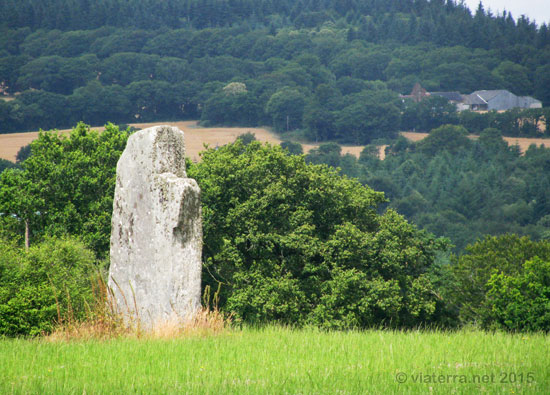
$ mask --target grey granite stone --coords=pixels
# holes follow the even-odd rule
[[[166,321],[189,319],[200,306],[202,232],[200,190],[195,180],[186,177],[184,135],[178,128],[167,126],[157,126],[137,132],[131,136],[117,166],[117,177],[113,208],[110,256],[109,286],[119,311],[128,320],[138,320],[143,327],[151,327]]]

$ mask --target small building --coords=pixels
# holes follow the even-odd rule
[[[461,111],[467,110],[476,111],[488,111],[488,103],[482,96],[473,93],[469,95],[464,95],[460,108]]]
[[[417,82],[409,95],[399,95],[403,99],[411,99],[418,103],[428,97],[435,96],[443,97],[456,106],[458,111],[470,110],[473,111],[504,111],[516,108],[525,109],[542,108],[542,102],[529,96],[517,96],[507,90],[479,90],[467,95],[463,95],[458,92],[428,92]]]
[[[474,111],[489,111],[493,110],[498,111],[503,111],[510,110],[514,108],[521,108],[525,109],[534,108],[542,108],[542,104],[540,101],[528,96],[520,97],[506,90],[480,90],[474,92],[469,95],[465,95],[463,102],[465,108]]]

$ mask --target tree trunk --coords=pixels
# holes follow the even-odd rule
[[[30,245],[30,231],[29,220],[27,219],[25,219],[25,248],[28,252]]]

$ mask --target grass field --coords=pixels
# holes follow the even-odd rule
[[[65,342],[49,342],[45,340],[0,340],[0,393],[86,393],[125,394],[129,393],[266,394],[405,394],[409,393],[460,394],[487,393],[512,394],[550,394],[550,337],[543,335],[514,335],[468,331],[452,333],[411,331],[407,332],[380,331],[327,333],[314,330],[293,330],[278,328],[229,330],[217,335],[171,339],[121,339],[105,341]]]

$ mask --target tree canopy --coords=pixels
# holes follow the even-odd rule
[[[378,215],[377,208],[384,200],[384,196],[326,166],[307,164],[302,156],[288,155],[283,149],[253,142],[245,146],[238,140],[233,144],[204,152],[200,163],[191,166],[187,173],[198,181],[202,191],[204,231],[204,284],[216,289],[221,283],[221,307],[236,314],[236,318],[249,322],[275,321],[293,325],[314,324],[330,328],[370,327],[380,325],[408,327],[432,320],[438,313],[438,301],[427,273],[434,262],[436,252],[444,248],[445,244],[418,230],[392,210]]]
[[[22,169],[6,170],[0,176],[0,212],[4,213],[0,220],[4,222],[4,228],[12,231],[14,235],[22,235],[24,223],[28,222],[32,239],[39,240],[45,235],[72,235],[79,236],[100,256],[105,256],[108,251],[111,226],[111,215],[116,173],[116,163],[126,144],[127,133],[110,124],[100,133],[91,130],[85,124],[79,124],[68,137],[55,132],[41,132],[39,138],[31,144],[31,156],[21,164]]]
[[[269,125],[280,131],[303,129],[316,141],[334,140],[362,144],[378,138],[393,138],[397,130],[408,129],[427,131],[445,124],[461,124],[474,133],[489,127],[498,127],[504,135],[521,136],[548,135],[549,131],[537,130],[535,119],[549,118],[548,111],[539,110],[523,113],[478,115],[474,124],[470,114],[456,114],[455,106],[439,96],[416,103],[400,100],[397,94],[408,94],[417,81],[431,91],[458,91],[466,93],[482,89],[510,89],[514,94],[535,96],[549,106],[548,64],[550,57],[550,36],[547,25],[538,26],[523,17],[515,20],[507,13],[495,15],[480,9],[474,15],[462,4],[453,0],[439,1],[346,1],[300,2],[257,0],[167,0],[159,4],[146,0],[107,0],[100,2],[77,0],[62,4],[57,0],[11,0],[0,3],[0,90],[15,97],[9,101],[0,100],[0,133],[67,127],[82,121],[95,125],[117,122],[201,119],[203,123],[246,126]],[[246,90],[230,93],[224,87],[245,85]]]

